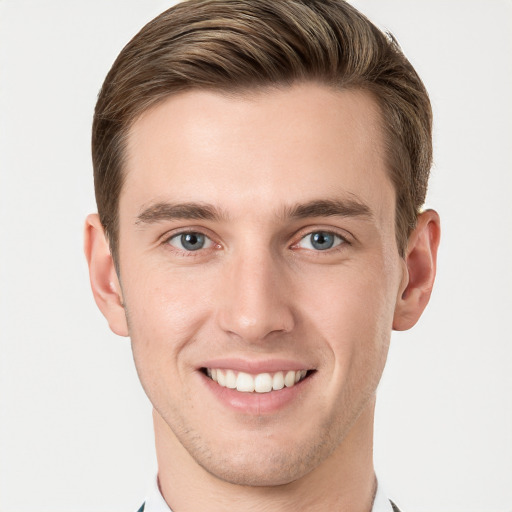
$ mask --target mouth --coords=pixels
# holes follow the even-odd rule
[[[312,375],[314,370],[299,369],[297,370],[285,370],[273,372],[268,372],[252,374],[232,369],[218,368],[201,368],[201,371],[210,379],[216,383],[221,387],[235,390],[244,393],[269,393],[273,391],[279,391],[285,388],[292,388]]]

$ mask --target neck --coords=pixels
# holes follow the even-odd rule
[[[236,510],[242,512],[258,511],[289,512],[298,510],[367,512],[371,510],[376,487],[373,465],[373,420],[375,403],[374,399],[362,412],[343,440],[329,457],[318,466],[298,480],[282,485],[258,487],[236,485],[222,480],[209,473],[196,463],[175,437],[172,431],[158,413],[154,410],[155,439],[159,471],[158,476],[161,493],[174,512],[198,511],[209,512]]]

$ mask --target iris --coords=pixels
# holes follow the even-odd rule
[[[180,237],[181,244],[183,248],[189,251],[195,251],[200,249],[204,247],[205,243],[205,236],[199,233],[183,233]]]
[[[335,237],[332,233],[324,232],[315,232],[310,235],[310,240],[312,247],[318,250],[325,250],[329,249],[333,247],[335,241]]]

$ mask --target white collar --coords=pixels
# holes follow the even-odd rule
[[[170,508],[165,501],[159,489],[159,488],[156,476],[152,482],[151,488],[145,501],[144,512],[172,512]],[[373,505],[371,512],[393,512],[393,510],[389,500],[386,496],[385,492],[382,487],[382,486],[377,483],[377,489]]]
[[[172,512],[170,508],[165,501],[159,489],[157,477],[153,478],[149,493],[146,498],[145,503],[144,512]]]
[[[393,509],[389,500],[382,485],[380,485],[377,480],[377,488],[371,512],[393,512]]]

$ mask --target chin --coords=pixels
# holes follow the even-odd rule
[[[303,460],[303,456],[289,454],[274,454],[270,457],[260,453],[257,457],[252,453],[240,454],[233,460],[224,459],[221,464],[204,464],[200,462],[204,469],[213,476],[228,483],[242,486],[263,487],[271,487],[289,484],[300,479],[318,465],[321,461]]]
[[[187,451],[198,464],[212,476],[228,483],[242,486],[263,487],[269,487],[285,485],[298,481],[315,469],[335,451],[342,439],[341,432],[332,429],[331,431],[324,431],[323,435],[314,436],[307,432],[297,432],[295,436],[290,433],[285,437],[270,435],[266,437],[264,433],[253,432],[250,436],[242,436],[235,440],[232,436],[230,442],[224,439],[222,445],[211,439],[199,443],[199,438],[195,438],[193,443],[189,443],[185,440]],[[322,430],[316,429],[317,433]]]

